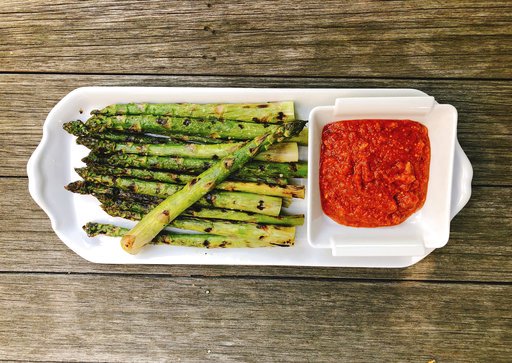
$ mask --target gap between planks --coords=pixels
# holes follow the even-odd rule
[[[373,283],[394,284],[407,283],[412,284],[417,283],[447,285],[475,285],[498,286],[512,286],[512,282],[502,281],[455,280],[448,280],[430,279],[422,280],[418,279],[382,278],[335,277],[296,276],[260,275],[241,275],[217,276],[196,274],[186,275],[171,275],[163,273],[132,273],[110,272],[68,272],[36,271],[32,272],[14,271],[0,271],[0,275],[45,276],[90,276],[105,277],[142,278],[168,279],[181,280],[195,279],[210,280],[245,280],[249,281],[266,280],[277,280],[315,282],[350,283],[350,282],[363,283]]]
[[[320,79],[325,80],[371,80],[418,81],[473,81],[477,82],[502,81],[510,81],[512,78],[488,77],[479,77],[475,78],[465,77],[411,77],[371,76],[358,76],[354,75],[334,76],[304,76],[270,75],[241,75],[227,73],[225,74],[212,74],[190,73],[186,74],[164,73],[123,73],[107,72],[103,73],[95,72],[65,72],[61,71],[57,72],[47,71],[0,71],[0,75],[14,76],[19,75],[46,75],[51,76],[55,75],[60,76],[103,76],[107,77],[111,76],[130,77],[206,77],[227,78],[240,77],[254,79],[263,79],[267,78],[284,80],[289,79],[312,80]],[[301,88],[292,86],[287,88]]]

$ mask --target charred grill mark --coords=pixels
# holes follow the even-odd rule
[[[257,224],[256,227],[259,229],[266,231],[268,231],[268,227],[269,229],[268,225],[261,224]]]
[[[284,244],[278,243],[270,243],[271,245],[281,247],[290,247],[291,243],[292,245],[291,241],[286,241],[284,242],[282,243]]]
[[[205,196],[205,200],[210,204],[213,204],[214,203],[216,198],[215,197],[213,194],[209,193],[208,192]]]
[[[189,126],[191,122],[191,120],[187,118],[187,119],[184,120],[183,123],[184,126]]]
[[[162,213],[164,215],[167,217],[169,217],[170,213],[169,210],[163,210]]]
[[[278,112],[278,114],[276,118],[278,120],[282,121],[284,118],[284,113],[282,112]]]
[[[265,239],[264,238],[263,234],[262,236],[259,236],[259,240]]]
[[[206,229],[205,227],[204,232],[208,233],[212,231],[212,228],[210,227],[207,228]]]
[[[137,188],[136,184],[132,182],[132,183],[129,184],[127,189],[132,192],[135,193],[137,192]]]
[[[140,126],[137,124],[132,124],[128,129],[131,131],[136,132],[140,132],[141,130]]]
[[[135,241],[135,237],[131,235],[127,235],[129,236],[125,236],[124,241],[124,247],[128,249],[130,249],[133,245]]]
[[[208,240],[204,240],[203,245],[204,247],[208,248],[210,245],[210,241]]]
[[[165,126],[167,123],[166,119],[161,117],[157,117],[156,120],[157,124],[162,125],[160,126]]]
[[[223,241],[219,246],[221,248],[225,248],[227,246],[228,242],[227,241]]]
[[[195,185],[198,181],[198,178],[192,178],[194,179],[190,180],[189,185],[191,186]]]
[[[261,199],[258,203],[257,209],[262,210],[266,209],[265,208],[263,199],[262,201]]]
[[[252,120],[254,122],[259,122],[260,121],[257,117],[253,117]]]
[[[212,156],[213,161],[214,160],[218,160],[219,158],[219,156],[215,154]]]
[[[257,108],[267,108],[270,106],[267,104],[261,104],[257,105]]]
[[[234,162],[234,160],[230,158],[229,159],[225,159],[224,162],[224,166],[227,168],[231,168]]]
[[[240,129],[244,129],[244,126],[243,125],[239,123],[238,126]]]
[[[267,128],[271,125],[269,123],[265,123],[263,124],[264,128]]]

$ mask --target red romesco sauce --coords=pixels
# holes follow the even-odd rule
[[[325,126],[322,133],[322,140],[319,177],[322,207],[325,214],[340,224],[357,227],[369,227],[390,226],[400,224],[416,211],[422,207],[425,202],[429,175],[430,153],[430,145],[427,128],[418,122],[409,120],[370,120],[360,120],[338,121]]]

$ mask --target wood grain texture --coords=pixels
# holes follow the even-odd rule
[[[55,104],[70,91],[78,87],[96,85],[127,86],[173,86],[238,87],[343,88],[418,88],[436,97],[440,102],[453,104],[459,111],[458,133],[461,144],[471,160],[475,172],[474,185],[512,185],[512,123],[510,119],[510,99],[512,99],[512,84],[506,81],[451,81],[352,79],[315,78],[223,77],[112,76],[44,75],[23,75],[5,74],[0,76],[0,176],[26,176],[25,165],[30,155],[40,141],[42,134],[42,125],[48,113]]]
[[[425,362],[434,359],[439,362],[507,362],[512,352],[512,287],[499,285],[438,284],[432,283],[421,286],[406,282],[390,283],[315,281],[313,290],[308,280],[221,279],[185,278],[166,279],[149,276],[112,276],[11,274],[3,276],[0,282],[0,355],[3,359],[69,361],[205,362],[209,361],[236,362]]]
[[[512,124],[509,113],[512,96],[512,2],[506,0],[414,1],[255,0],[139,1],[8,0],[0,2],[0,361],[228,362],[509,362],[512,355],[512,253]],[[308,88],[418,88],[436,97],[439,102],[453,104],[459,112],[458,137],[474,167],[473,199],[452,222],[449,244],[408,269],[373,269],[235,266],[172,266],[96,265],[83,260],[64,245],[52,231],[48,218],[27,193],[26,162],[41,138],[44,119],[53,106],[70,91],[80,86],[119,86],[273,87]]]
[[[160,266],[100,265],[89,263],[76,255],[63,244],[51,230],[48,218],[30,198],[27,192],[26,179],[12,178],[0,178],[0,228],[4,233],[0,234],[1,270],[5,272],[81,272],[126,274],[135,273],[174,276],[235,276],[239,277],[258,276],[286,278],[308,277],[317,278],[349,279],[360,278],[417,280],[474,281],[512,282],[512,249],[509,238],[509,232],[512,228],[512,188],[476,187],[470,202],[452,222],[451,231],[451,238],[447,246],[435,252],[419,263],[407,269],[308,268],[304,267],[248,266]]]
[[[508,1],[465,0],[461,1],[336,1],[316,0],[298,4],[292,0],[281,1],[261,0],[251,2],[222,0],[186,1],[109,1],[78,2],[67,0],[49,3],[41,0],[23,1],[10,0],[0,3],[0,72],[54,72],[77,73],[233,75],[383,77],[448,78],[510,78],[512,74],[512,4]]]

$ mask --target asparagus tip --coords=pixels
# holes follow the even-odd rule
[[[91,184],[87,182],[82,180],[77,180],[79,181],[72,182],[65,186],[64,188],[69,191],[73,193],[81,194],[86,195],[91,194],[92,190],[91,189]]]
[[[62,127],[66,131],[71,134],[75,136],[85,136],[88,134],[87,129],[85,125],[82,121],[78,120],[74,120],[76,121],[72,121],[64,123]]]
[[[287,137],[292,137],[298,135],[303,129],[307,123],[307,121],[299,120],[296,121],[283,124],[284,130],[284,136]]]
[[[93,237],[98,235],[101,234],[101,230],[99,224],[97,223],[91,222],[87,222],[82,228],[86,233],[88,237]]]

